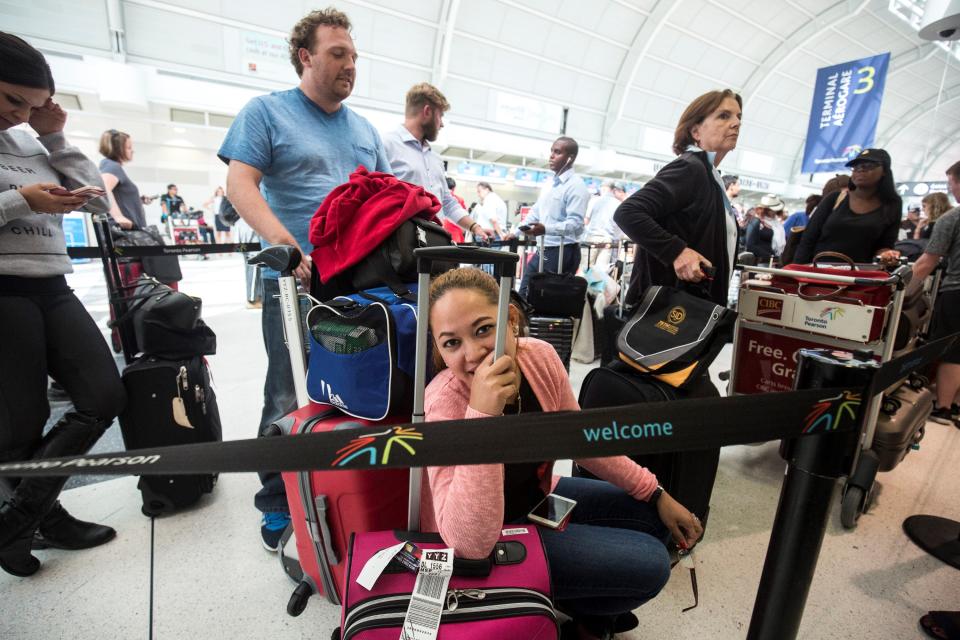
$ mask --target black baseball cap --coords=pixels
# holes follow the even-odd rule
[[[891,165],[891,159],[889,155],[885,150],[877,148],[869,148],[863,150],[855,157],[846,163],[846,167],[851,167],[863,161],[878,162],[888,169]]]

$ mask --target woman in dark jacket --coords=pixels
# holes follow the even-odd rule
[[[795,255],[795,263],[810,263],[820,252],[834,252],[844,254],[857,263],[871,263],[876,256],[883,262],[895,262],[899,257],[899,252],[893,249],[899,235],[902,201],[896,191],[891,169],[890,156],[882,149],[866,149],[846,165],[853,168],[846,198],[841,199],[842,192],[825,197],[812,215]]]
[[[632,302],[649,285],[676,285],[680,282],[703,283],[704,287],[687,287],[692,292],[725,307],[739,232],[735,211],[727,198],[717,166],[736,145],[741,121],[742,99],[731,90],[711,91],[695,99],[682,114],[675,132],[673,150],[679,157],[667,165],[649,182],[620,205],[614,216],[615,223],[638,245],[627,301]],[[640,456],[633,459],[662,478],[668,478],[664,489],[696,513],[705,526],[708,518],[710,499],[719,463],[719,448],[671,455]],[[688,397],[715,397],[720,396],[707,375],[684,394]],[[703,267],[714,267],[715,274],[709,281]]]
[[[677,285],[679,281],[698,283],[708,277],[701,267],[712,267],[716,270],[712,280],[706,284],[704,297],[725,306],[737,243],[738,229],[735,213],[727,199],[717,167],[726,155],[735,148],[738,138],[742,112],[742,99],[730,89],[710,92],[697,98],[686,108],[676,128],[673,149],[678,158],[666,165],[652,180],[622,203],[615,214],[614,221],[639,247],[627,300],[631,304],[648,285]]]

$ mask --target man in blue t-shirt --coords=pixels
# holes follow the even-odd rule
[[[295,274],[309,287],[311,265],[308,235],[310,219],[330,191],[347,180],[360,164],[372,171],[391,171],[376,128],[342,103],[354,89],[357,55],[350,32],[351,25],[346,15],[332,8],[311,12],[294,26],[290,38],[290,59],[302,81],[297,88],[254,98],[243,108],[229,130],[218,155],[228,166],[227,195],[242,218],[257,232],[266,245],[287,244],[300,248],[304,258]],[[297,407],[293,379],[283,333],[276,271],[264,270],[262,326],[268,361],[260,430]],[[261,474],[262,487],[255,497],[255,506],[264,513],[260,531],[266,548],[274,551],[290,518],[283,484],[279,473]]]

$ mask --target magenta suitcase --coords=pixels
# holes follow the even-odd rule
[[[488,575],[473,577],[460,574],[456,560],[446,595],[447,605],[441,615],[438,640],[557,640],[559,632],[557,617],[551,601],[550,580],[547,562],[538,529],[530,524],[505,530],[494,549]],[[402,541],[412,541],[422,549],[445,548],[438,534],[384,531],[358,534],[353,537],[347,563],[347,578],[344,589],[340,640],[398,640],[417,575],[398,565],[389,565],[370,592],[355,582],[366,561],[379,550]]]

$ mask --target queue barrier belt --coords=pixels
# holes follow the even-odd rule
[[[528,462],[549,459],[573,459],[695,450],[823,433],[848,431],[857,427],[863,389],[831,388],[757,395],[650,403],[608,408],[386,426],[382,429],[343,430],[286,437],[270,437],[143,449],[121,452],[24,461],[0,464],[0,476],[34,476],[100,474],[183,474],[279,471],[367,469]]]
[[[847,388],[804,389],[787,392],[637,404],[616,407],[421,423],[307,434],[296,437],[268,437],[6,463],[0,464],[0,476],[129,475],[343,470],[509,463],[676,452],[851,431],[860,427],[861,412],[870,394],[935,361],[960,339],[959,333],[932,342],[882,365],[875,374],[869,389]]]

